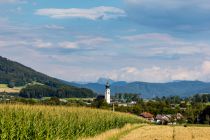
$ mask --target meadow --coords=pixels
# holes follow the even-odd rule
[[[0,139],[18,139],[31,140],[31,139],[35,140],[39,140],[48,139],[48,140],[61,139],[65,140],[72,139],[77,139],[83,137],[83,138],[93,136],[101,133],[107,130],[116,128],[120,128],[127,124],[142,123],[146,121],[137,117],[129,114],[121,113],[117,113],[109,111],[86,108],[67,107],[61,106],[47,106],[37,105],[33,106],[29,105],[16,105],[0,104]]]
[[[17,87],[9,88],[7,84],[0,84],[0,92],[13,93],[19,93],[21,90],[22,89],[26,87],[28,85],[43,85],[43,84],[36,82],[33,81],[33,82],[27,84],[23,86]]]
[[[7,84],[0,84],[0,92],[13,93],[19,93],[22,88],[23,87],[19,87],[9,88]]]

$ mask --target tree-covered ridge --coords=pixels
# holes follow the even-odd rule
[[[28,84],[28,83],[32,83],[34,82],[44,84],[42,85],[29,85],[25,88],[21,90],[21,94],[20,95],[24,97],[34,98],[47,97],[60,97],[64,98],[69,97],[78,97],[76,98],[83,97],[91,97],[95,96],[95,92],[94,94],[91,90],[84,88],[79,88],[72,86],[68,85],[65,83],[55,78],[46,75],[36,71],[17,62],[12,61],[7,59],[0,56],[0,84],[7,84],[12,87],[17,86],[24,86]]]
[[[4,84],[8,84],[12,82],[16,85],[14,86],[23,86],[27,84],[28,83],[32,83],[30,82],[35,81],[44,84],[54,87],[61,85],[62,83],[58,80],[36,71],[17,62],[12,61],[7,59],[0,56],[0,83]]]
[[[83,88],[78,88],[66,86],[62,86],[58,88],[55,88],[44,85],[30,85],[20,91],[20,95],[21,97],[30,98],[35,98],[50,97],[67,98],[82,98],[95,97],[96,95],[91,90]]]

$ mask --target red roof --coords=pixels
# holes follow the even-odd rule
[[[148,112],[144,112],[139,115],[145,118],[153,118],[155,116]]]

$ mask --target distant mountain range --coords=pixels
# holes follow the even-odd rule
[[[182,97],[186,97],[199,93],[210,93],[210,83],[203,82],[199,81],[177,81],[165,83],[156,83],[138,82],[134,82],[128,83],[124,81],[114,81],[110,79],[101,78],[95,83],[91,83],[81,84],[74,82],[67,82],[67,84],[82,88],[88,88],[98,93],[99,94],[104,94],[105,86],[105,82],[109,81],[111,85],[111,89],[112,95],[118,93],[133,93],[140,94],[144,98],[152,98],[158,96],[158,97],[167,96],[172,96],[177,95]]]

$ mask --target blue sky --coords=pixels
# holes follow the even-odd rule
[[[210,43],[209,39],[210,33],[210,2],[206,0],[175,0],[171,1],[167,0],[115,0],[111,1],[97,0],[52,0],[16,0],[0,0],[0,55],[24,64],[51,76],[69,81],[95,81],[101,77],[106,77],[115,80],[135,81],[158,82],[166,82],[176,80],[195,80],[210,81]]]

